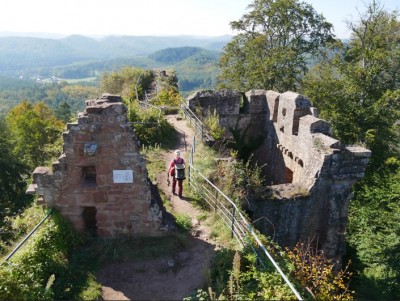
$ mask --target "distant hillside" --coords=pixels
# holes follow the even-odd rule
[[[183,93],[198,89],[211,89],[215,88],[217,76],[219,73],[219,67],[217,66],[219,59],[219,53],[202,49],[201,49],[192,55],[170,66],[172,68],[176,71],[178,78],[178,84],[180,89]]]
[[[184,60],[195,55],[212,56],[216,58],[220,55],[216,52],[214,52],[197,47],[180,47],[178,48],[169,48],[157,51],[148,56],[149,58],[161,63],[173,64]]]
[[[131,58],[139,56],[146,56],[156,51],[167,48],[176,47],[199,47],[210,50],[221,51],[222,47],[230,40],[231,36],[213,37],[179,36],[162,37],[150,36],[111,36],[100,39],[94,39],[83,36],[75,35],[57,39],[26,37],[0,37],[0,75],[16,75],[26,73],[32,68],[54,67],[62,65],[68,65],[79,62],[84,62],[104,60],[109,60],[119,58]]]

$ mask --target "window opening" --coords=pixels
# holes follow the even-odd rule
[[[90,187],[95,187],[97,186],[96,179],[96,170],[95,166],[86,166],[82,168],[82,170],[83,186],[87,188]]]

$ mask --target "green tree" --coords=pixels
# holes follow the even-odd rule
[[[400,105],[400,23],[397,19],[397,12],[390,13],[383,10],[375,0],[368,6],[366,15],[361,16],[359,23],[349,25],[353,32],[349,45],[338,45],[333,51],[336,55],[329,57],[315,68],[313,73],[309,74],[304,82],[304,92],[321,111],[321,116],[331,122],[337,137],[343,142],[348,144],[355,143],[363,144],[373,151],[372,163],[375,167],[383,162],[394,153],[400,138],[399,133]]]
[[[0,121],[0,182],[0,241],[6,242],[12,235],[10,220],[7,218],[17,214],[33,199],[25,194],[26,184],[23,177],[28,173],[28,167],[18,160],[20,159],[12,154],[13,147],[10,141],[10,134],[3,119]],[[1,242],[0,244],[0,251],[1,249]]]
[[[324,17],[316,12],[311,5],[295,0],[255,0],[249,7],[250,11],[242,16],[241,20],[231,22],[232,29],[239,32],[225,48],[221,56],[220,65],[222,70],[219,87],[236,89],[244,91],[256,88],[272,89],[283,92],[288,90],[297,91],[301,83],[303,75],[308,71],[307,59],[319,55],[321,48],[334,38],[331,33],[332,25],[325,21]]]
[[[362,299],[366,298],[379,300],[384,299],[395,300],[400,296],[400,259],[399,255],[400,245],[400,160],[390,159],[385,164],[385,170],[378,173],[374,173],[365,180],[358,188],[350,208],[348,233],[347,237],[351,248],[350,257],[355,264],[353,268],[357,271],[353,286]]]
[[[152,102],[156,105],[163,105],[172,106],[176,107],[180,105],[181,101],[181,97],[177,88],[170,86],[172,87],[167,87],[158,92],[156,96],[154,98]]]
[[[400,193],[399,178],[399,157],[400,83],[400,23],[397,19],[399,13],[385,11],[377,1],[371,1],[358,23],[348,23],[352,35],[349,43],[345,45],[338,43],[325,58],[304,81],[304,92],[321,111],[321,116],[331,122],[336,137],[346,144],[361,144],[372,150],[372,155],[365,178],[355,187],[354,200],[350,203],[349,214],[349,223],[347,237],[350,246],[348,254],[354,263],[355,278],[353,282],[354,288],[361,298],[378,299],[397,299],[400,293],[399,281],[400,277],[400,257],[394,253],[400,249],[399,208]]]
[[[146,90],[150,89],[150,85],[154,77],[152,70],[146,70],[138,68],[130,67],[125,67],[118,71],[110,73],[106,73],[102,75],[100,86],[101,91],[114,94],[119,94],[124,97],[130,100],[143,99]]]
[[[72,117],[71,108],[67,102],[63,101],[58,107],[55,112],[57,118],[65,123],[70,122]]]
[[[59,144],[61,139],[61,134],[63,127],[63,123],[56,118],[52,110],[41,101],[33,105],[27,101],[23,101],[22,103],[12,109],[6,116],[6,122],[11,134],[10,139],[14,147],[13,153],[23,162],[31,168],[45,164],[51,159],[60,154],[61,149]]]

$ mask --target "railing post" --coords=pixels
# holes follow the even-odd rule
[[[233,207],[232,212],[232,216],[231,231],[231,238],[235,237],[234,236],[234,230],[235,214],[236,209],[237,208]]]
[[[189,164],[188,175],[188,184],[190,188],[191,176],[191,164]]]
[[[215,199],[214,204],[214,213],[216,213],[218,206],[217,208],[218,198],[218,194],[219,196],[217,189],[215,192],[215,197],[214,201]]]

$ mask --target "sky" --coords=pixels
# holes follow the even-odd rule
[[[32,32],[55,33],[64,35],[79,34],[92,36],[97,35],[150,35],[157,36],[190,35],[209,36],[234,35],[229,26],[229,22],[239,20],[252,0],[0,0],[0,32]],[[360,12],[364,11],[369,0],[303,0],[313,6],[318,13],[322,13],[327,20],[334,25],[334,32],[338,38],[349,38],[349,33],[345,24],[345,20],[357,20]],[[388,10],[400,9],[400,0],[380,0],[381,4]]]

